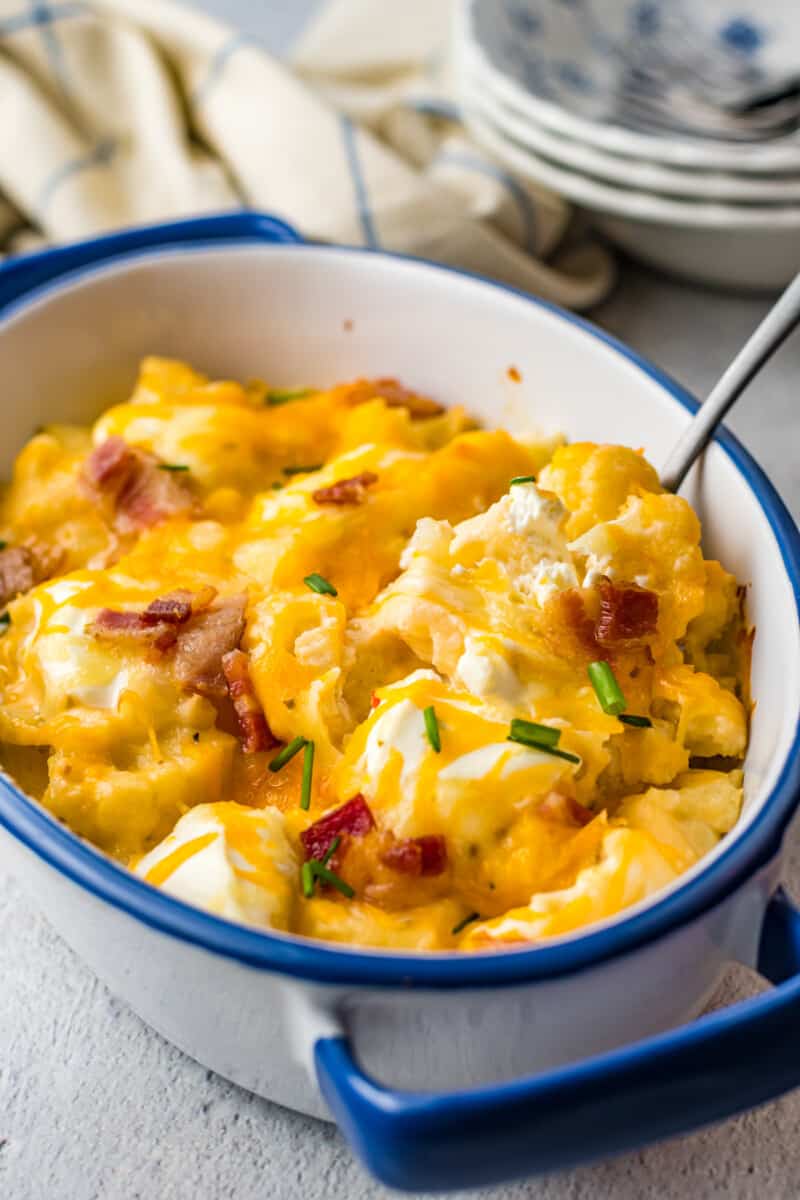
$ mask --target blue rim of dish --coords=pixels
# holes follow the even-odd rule
[[[775,855],[800,798],[800,717],[781,774],[749,828],[700,873],[660,900],[610,925],[552,944],[474,953],[441,952],[404,954],[374,950],[353,950],[283,934],[240,926],[186,904],[145,883],[60,825],[44,808],[31,801],[6,778],[0,775],[0,825],[32,852],[79,886],[157,931],[256,968],[323,983],[436,989],[496,987],[561,977],[627,953],[695,919],[720,902]],[[54,282],[38,284],[17,301],[0,305],[0,320],[89,275],[99,275],[127,260],[153,256],[154,250],[202,250],[230,243],[290,246],[293,253],[357,254],[398,260],[471,279],[478,284],[512,294],[578,328],[640,369],[684,408],[694,413],[699,403],[669,375],[589,321],[513,287],[473,273],[412,256],[355,247],[309,247],[284,235],[293,231],[276,221],[278,236],[265,236],[262,214],[245,213],[198,221],[196,237],[191,238],[192,221],[138,230],[134,249],[128,232],[82,242],[76,249],[103,251],[91,265],[61,272]],[[722,429],[715,439],[733,462],[759,502],[778,543],[800,620],[800,533],[786,507],[761,468],[728,430]],[[213,221],[224,222],[224,237],[214,238]],[[34,257],[41,264],[49,252],[45,252]],[[171,228],[180,235],[170,242]]]

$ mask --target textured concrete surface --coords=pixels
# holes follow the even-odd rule
[[[49,929],[0,863],[0,1197],[9,1200],[348,1200],[373,1200],[390,1194],[373,1184],[353,1161],[336,1130],[253,1097],[214,1076],[164,1042],[103,988]],[[676,1200],[790,1200],[800,1193],[800,1096],[800,1091],[734,1121],[612,1162],[483,1194],[501,1200],[640,1200],[643,1196]],[[765,300],[714,294],[661,279],[629,265],[618,293],[596,314],[600,322],[702,394],[765,310]],[[800,515],[800,470],[797,464],[800,339],[794,340],[753,388],[732,423],[778,484],[796,516]],[[205,0],[204,7],[282,46],[313,5],[313,0]],[[752,992],[760,985],[743,970],[732,971],[716,1001],[722,1004]],[[786,878],[800,886],[800,848],[795,848]]]

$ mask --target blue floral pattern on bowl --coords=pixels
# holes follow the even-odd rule
[[[731,0],[464,0],[468,34],[494,68],[533,94],[586,119],[652,131],[675,115],[674,127],[687,132],[686,96],[693,97],[707,113],[715,108],[725,112],[749,106],[763,96],[793,85],[800,91],[800,4],[785,0],[744,0],[744,4]]]

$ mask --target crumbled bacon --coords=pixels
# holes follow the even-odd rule
[[[185,589],[176,589],[176,590],[156,599],[150,603],[145,611],[145,616],[154,620],[162,620],[171,624],[183,624],[191,617],[193,609],[193,596],[191,592]],[[195,607],[206,607],[205,603]],[[209,603],[213,596],[213,589],[212,594],[209,598]]]
[[[0,606],[4,606],[18,595],[29,590],[36,582],[36,574],[34,558],[30,550],[23,546],[10,546],[0,550]]]
[[[165,652],[177,643],[179,627],[187,623],[193,614],[202,611],[213,599],[216,591],[212,588],[205,588],[197,594],[184,589],[178,589],[154,600],[142,611],[135,610],[121,611],[110,609],[101,609],[89,627],[89,632],[99,638],[112,639],[123,637],[145,641],[161,652]]]
[[[242,650],[236,649],[223,655],[221,661],[222,669],[226,679],[229,693],[239,726],[243,752],[249,754],[267,750],[279,744],[268,724],[254,688],[249,670],[248,656]]]
[[[594,659],[612,659],[615,646],[639,641],[656,631],[659,603],[657,594],[632,583],[613,584],[606,576],[598,579],[599,612],[595,620],[587,608],[584,595],[577,589],[566,589],[548,601],[545,635],[552,651],[564,657],[584,654]]]
[[[316,489],[312,494],[313,500],[320,505],[333,505],[362,504],[366,496],[367,489],[378,481],[378,476],[374,472],[366,471],[350,478],[339,480],[329,486]]]
[[[341,807],[325,815],[300,834],[307,859],[322,860],[336,837],[350,836],[361,837],[369,833],[375,824],[371,811],[363,795],[359,793]]]
[[[88,627],[88,632],[97,638],[106,639],[132,638],[153,644],[157,649],[165,650],[175,643],[176,637],[175,629],[170,623],[149,619],[144,611],[122,611],[105,608],[99,611],[94,619]]]
[[[400,873],[417,876],[429,876],[443,873],[447,864],[447,853],[445,839],[440,835],[430,835],[405,839],[395,841],[382,853],[381,858],[386,865]]]
[[[348,398],[353,405],[370,401],[376,398],[382,398],[388,407],[405,407],[412,418],[423,419],[439,415],[445,411],[443,406],[428,397],[419,395],[407,389],[394,378],[382,378],[375,380],[360,379],[347,386]]]
[[[570,657],[577,652],[582,652],[594,658],[603,656],[596,643],[594,622],[586,609],[583,597],[578,589],[570,588],[558,593],[548,601],[548,619],[545,635],[553,650],[562,657]]]
[[[659,601],[656,593],[632,583],[625,583],[618,586],[604,576],[598,580],[598,590],[600,594],[600,613],[595,626],[595,638],[601,645],[638,640],[656,631],[659,606]]]
[[[215,605],[196,614],[180,629],[174,654],[173,667],[177,679],[187,688],[214,699],[223,699],[228,692],[227,682],[222,665],[222,657],[238,647],[245,626],[246,593],[222,598]]]
[[[110,436],[91,451],[84,465],[83,476],[85,482],[92,487],[102,490],[117,492],[126,480],[132,468],[135,457],[135,451],[120,436]]]
[[[546,819],[579,826],[587,825],[593,818],[593,813],[571,796],[552,790],[546,795],[537,808],[538,813]]]
[[[374,693],[373,693],[370,700],[370,706],[372,710],[376,709],[380,705],[381,701],[379,697]]]
[[[188,513],[193,509],[195,501],[189,489],[170,472],[163,470],[156,457],[129,445],[120,437],[112,436],[92,450],[85,463],[82,476],[82,485],[92,495],[106,500],[112,508],[116,528],[122,533],[138,532],[179,513]]]
[[[40,543],[30,538],[25,544],[10,546],[0,549],[0,607],[4,606],[16,597],[52,576],[59,569],[64,557],[63,552],[55,547]]]

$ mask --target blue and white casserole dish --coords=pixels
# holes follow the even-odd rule
[[[736,440],[722,433],[684,489],[703,522],[708,549],[748,585],[748,619],[757,627],[752,666],[753,712],[742,819],[714,852],[654,900],[584,933],[530,948],[467,955],[394,953],[340,948],[238,926],[159,893],[71,834],[4,777],[0,781],[0,823],[10,864],[53,925],[106,983],[152,1026],[194,1058],[251,1091],[306,1113],[337,1121],[357,1154],[382,1181],[408,1190],[476,1186],[574,1164],[645,1144],[765,1101],[800,1082],[800,1050],[792,1034],[800,1009],[800,916],[779,886],[783,840],[800,795],[800,536],[773,487]],[[5,400],[2,474],[34,427],[48,421],[90,421],[108,400],[126,393],[138,360],[152,351],[202,364],[216,376],[266,376],[277,383],[392,373],[448,403],[460,402],[489,425],[520,429],[531,423],[577,438],[642,446],[657,468],[688,419],[695,402],[666,377],[590,325],[510,289],[431,264],[372,252],[303,245],[286,225],[270,218],[245,213],[139,230],[10,262],[0,270],[0,366]],[[777,986],[756,999],[696,1020],[732,960],[757,968]],[[499,382],[513,362],[524,382],[504,389]]]

